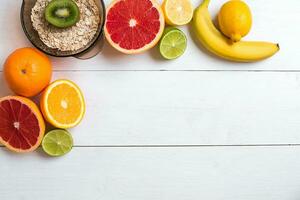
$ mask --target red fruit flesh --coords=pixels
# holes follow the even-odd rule
[[[6,143],[13,149],[24,151],[30,149],[37,144],[41,132],[38,119],[28,106],[19,101],[15,99],[8,99],[0,102],[0,139],[2,139],[4,143]]]
[[[106,31],[106,35],[110,38],[111,42],[117,44],[121,49],[130,50],[137,50],[142,48],[154,41],[162,31],[162,25],[164,22],[162,19],[162,14],[158,7],[158,5],[154,5],[153,1],[149,0],[121,0],[115,2],[108,10],[107,14],[107,18],[105,27]]]

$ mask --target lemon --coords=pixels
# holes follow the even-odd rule
[[[188,24],[191,20],[193,16],[193,7],[190,1],[191,0],[164,0],[162,7],[164,13],[165,19],[167,24],[172,25],[183,25]]]
[[[240,0],[232,0],[227,2],[221,7],[221,8],[218,15],[218,20],[221,31],[234,42],[240,41],[242,37],[246,36],[249,32],[251,28],[252,24],[252,17],[251,12],[247,4]]]

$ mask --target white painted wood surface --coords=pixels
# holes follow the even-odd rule
[[[279,72],[192,72],[170,71],[166,72],[152,71],[95,71],[55,72],[54,79],[61,78],[69,78],[79,84],[85,94],[87,106],[86,116],[81,124],[72,130],[77,145],[189,145],[246,144],[300,144],[300,73],[290,72],[283,73]],[[0,94],[13,94],[6,88],[2,88]]]
[[[122,55],[106,44],[103,53],[91,60],[80,62],[73,58],[53,59],[55,70],[299,70],[299,63],[298,58],[300,58],[299,41],[300,30],[299,26],[300,0],[289,0],[285,2],[280,0],[265,0],[261,1],[255,0],[248,0],[247,2],[251,6],[254,20],[253,27],[247,39],[272,41],[280,43],[281,51],[271,59],[253,64],[245,64],[225,62],[210,55],[204,50],[199,49],[190,36],[188,28],[184,27],[188,37],[188,48],[185,54],[180,58],[174,61],[166,61],[161,59],[158,52],[155,48],[148,53],[135,56]],[[19,10],[22,0],[1,0],[0,13],[0,24],[4,24],[3,31],[0,31],[0,42],[1,46],[0,55],[8,55],[12,51],[16,48],[30,45],[22,31],[19,19]],[[212,0],[210,8],[213,16],[215,16],[219,7],[227,0]],[[199,4],[202,0],[192,0],[194,6]],[[1,56],[0,61],[2,63],[5,57]],[[111,0],[105,0],[107,5]]]
[[[81,125],[71,130],[76,144],[71,153],[61,158],[49,158],[40,151],[26,155],[18,155],[8,152],[4,147],[0,147],[0,200],[27,200],[35,199],[54,200],[76,199],[129,200],[151,199],[168,200],[193,200],[197,199],[218,200],[298,200],[300,196],[299,154],[300,150],[300,69],[299,36],[300,0],[290,0],[286,2],[278,0],[246,1],[252,8],[254,19],[254,27],[247,39],[267,40],[281,43],[281,50],[274,58],[254,64],[241,64],[222,61],[199,49],[190,36],[188,28],[184,27],[189,39],[188,49],[184,56],[174,61],[165,61],[161,60],[156,49],[137,56],[128,56],[122,55],[106,45],[103,53],[90,60],[82,61],[72,58],[52,58],[55,72],[53,78],[69,78],[80,85],[85,95],[87,104],[87,114]],[[16,48],[30,45],[22,31],[19,19],[21,0],[0,0],[0,23],[3,27],[0,31],[0,62],[3,63],[7,55]],[[3,79],[2,66],[0,66],[0,96],[11,94]],[[226,0],[212,0],[210,9],[214,17],[220,5]],[[195,6],[201,1],[193,0]]]
[[[105,199],[110,200],[151,200],[155,199],[164,200],[193,200],[197,199],[216,200],[299,200],[299,184],[300,176],[299,172],[300,164],[299,157],[300,147],[216,147],[205,147],[203,148],[76,148],[64,158],[50,159],[39,153],[27,155],[13,155],[6,151],[0,151],[1,163],[1,169],[0,178],[1,182],[0,193],[0,199],[7,200],[15,199],[20,200],[45,199],[50,200],[57,199],[62,200],[67,199],[80,200],[84,199],[93,200]]]

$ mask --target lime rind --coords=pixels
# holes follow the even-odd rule
[[[175,59],[179,57],[185,52],[187,45],[187,39],[184,33],[180,30],[172,27],[173,28],[167,28],[164,33],[159,44],[159,49],[162,56],[167,59],[172,60],[170,59]]]
[[[73,146],[73,140],[71,134],[65,130],[57,129],[58,130],[53,130],[48,133],[47,133],[42,142],[42,147],[43,149],[48,155],[57,157],[58,156],[62,156],[70,152]]]

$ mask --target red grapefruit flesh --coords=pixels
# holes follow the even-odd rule
[[[164,27],[164,16],[159,4],[154,0],[115,0],[107,9],[106,19],[106,23],[104,29],[106,38],[111,45],[118,50],[124,53],[129,54],[134,54],[142,52],[147,50],[153,47],[159,40],[162,35]]]
[[[23,97],[15,96],[8,96],[0,99],[0,142],[3,144],[9,149],[16,152],[30,152],[36,149],[40,144],[42,140],[45,130],[45,124],[41,113],[35,103],[28,99]]]

